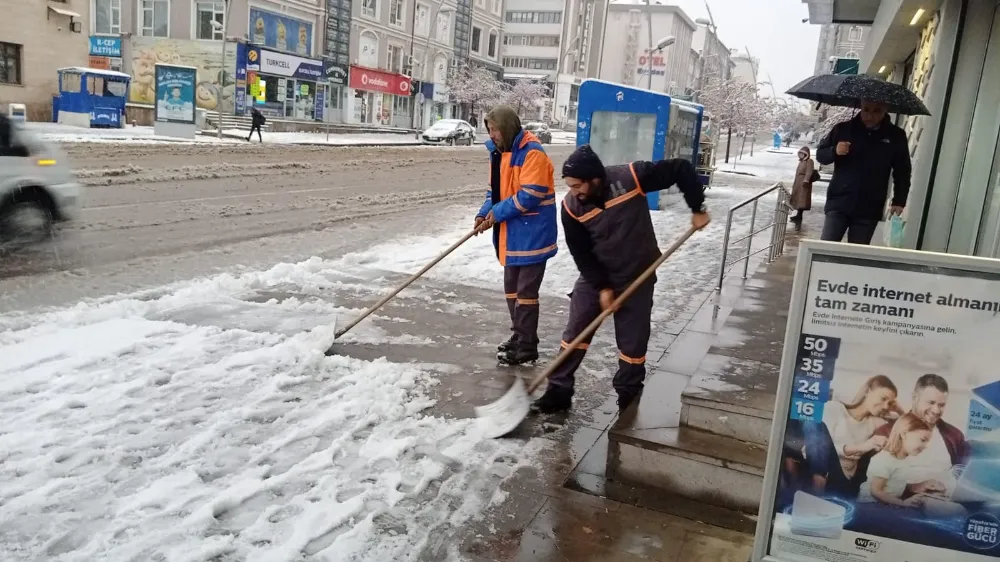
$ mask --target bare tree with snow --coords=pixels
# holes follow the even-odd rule
[[[854,117],[856,109],[848,107],[831,107],[827,110],[825,119],[820,121],[815,130],[815,138],[818,140],[825,138],[830,132],[834,126],[842,122],[848,121]]]
[[[726,130],[727,140],[726,162],[729,161],[731,137],[733,132],[742,133],[753,133],[767,125],[772,111],[771,104],[759,97],[755,86],[740,80],[724,80],[717,78],[710,78],[698,96],[700,101],[711,115],[719,130]]]
[[[535,108],[547,96],[547,89],[544,84],[537,82],[525,80],[517,80],[514,84],[507,87],[503,97],[503,102],[515,109],[519,115],[527,108]]]

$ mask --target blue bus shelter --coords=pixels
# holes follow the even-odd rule
[[[96,127],[123,128],[125,119],[125,107],[131,76],[120,72],[80,67],[70,67],[58,69],[59,83],[59,95],[53,98],[53,122],[89,128]]]
[[[658,161],[667,158],[686,158],[697,166],[703,114],[702,105],[673,99],[666,94],[600,80],[588,79],[581,84],[579,92],[577,134],[577,145],[590,144],[606,165],[624,164],[638,160]],[[647,194],[650,209],[659,209],[659,191]]]

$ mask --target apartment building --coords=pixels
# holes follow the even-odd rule
[[[688,82],[691,68],[691,48],[698,25],[678,6],[656,4],[648,6],[631,2],[612,2],[609,7],[607,23],[604,35],[604,44],[600,78],[606,80],[645,88],[674,95],[684,95],[689,88]],[[660,50],[655,48],[659,42],[668,37],[674,37],[674,43]],[[650,19],[652,19],[652,46],[650,42]]]
[[[857,73],[859,61],[869,38],[871,27],[867,25],[851,24],[827,24],[821,25],[814,70],[814,75],[836,73]]]
[[[58,92],[58,69],[71,66],[86,66],[88,62],[88,37],[85,29],[90,25],[90,13],[86,0],[68,0],[61,2],[41,0],[20,0],[4,4],[4,17],[0,19],[0,111],[6,113],[8,103],[20,103],[26,106],[28,120],[49,120],[51,116],[51,100]]]
[[[594,51],[595,21],[598,17],[599,3],[594,0],[508,0],[504,15],[504,34],[502,50],[502,65],[504,69],[504,79],[508,81],[527,80],[542,82],[548,86],[549,99],[543,102],[531,117],[562,123],[575,122],[579,85],[588,74]]]
[[[692,99],[697,99],[698,94],[709,80],[727,80],[732,78],[735,67],[730,48],[723,43],[714,29],[706,25],[699,25],[693,36],[692,48],[694,52],[692,79],[689,84],[688,93]]]
[[[752,85],[757,85],[761,80],[758,73],[760,64],[759,59],[734,49],[730,58],[733,64],[732,77],[733,80],[739,80]]]

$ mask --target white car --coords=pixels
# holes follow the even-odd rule
[[[56,145],[43,141],[35,135],[17,124],[0,117],[0,137],[0,248],[12,248],[43,241],[52,235],[54,223],[70,220],[80,208],[83,188],[76,181],[71,172],[67,157]],[[4,134],[3,129],[8,129],[10,134]]]
[[[435,123],[421,134],[420,138],[424,143],[430,144],[466,145],[470,146],[474,143],[475,135],[475,130],[469,123],[463,120],[453,119],[442,119]]]

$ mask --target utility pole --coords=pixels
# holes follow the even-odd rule
[[[225,84],[226,64],[226,34],[229,22],[229,11],[231,3],[230,0],[223,0],[224,6],[224,16],[222,24],[222,40],[221,65],[219,81],[218,102],[218,109],[217,113],[218,119],[218,125],[217,136],[220,140],[223,136],[222,132],[223,128],[222,120],[223,94]],[[234,92],[234,105],[235,103],[235,90]]]
[[[652,91],[652,72],[653,68],[652,57],[654,48],[653,39],[653,33],[652,29],[653,23],[653,13],[650,0],[645,0],[647,11],[648,27],[647,25],[648,37],[647,67],[648,76],[647,85],[647,89]]]

